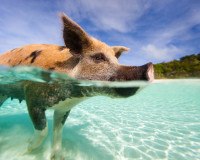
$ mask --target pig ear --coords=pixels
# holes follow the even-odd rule
[[[62,20],[63,26],[63,36],[66,47],[69,48],[70,52],[74,55],[77,56],[81,56],[83,49],[88,47],[90,43],[89,36],[80,26],[68,17],[63,13],[60,14]]]
[[[130,50],[129,49],[129,48],[122,46],[114,46],[112,47],[115,53],[115,55],[118,59],[122,53],[122,52]]]

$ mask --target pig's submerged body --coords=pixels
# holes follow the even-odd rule
[[[131,160],[139,158],[152,160],[159,159],[169,159],[169,157],[174,160],[186,159],[189,160],[198,160],[200,155],[199,151],[200,141],[199,137],[200,107],[200,80],[195,79],[191,80],[171,80],[161,81],[151,84],[143,90],[130,98],[113,99],[103,96],[94,97],[80,103],[73,108],[64,126],[63,135],[63,153],[66,159],[75,160],[86,160],[93,159],[97,160],[122,159]],[[50,145],[52,136],[48,136],[43,146],[38,150],[31,154],[21,155],[27,147],[27,140],[31,137],[33,130],[29,116],[28,118],[25,100],[20,103],[16,100],[12,100],[8,99],[0,109],[0,159],[19,160],[48,160],[51,154]],[[53,109],[46,112],[49,124],[52,122]],[[52,128],[50,124],[49,132]],[[152,151],[147,153],[147,149]]]

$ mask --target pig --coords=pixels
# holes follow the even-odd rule
[[[52,45],[46,44],[34,44],[14,49],[5,53],[0,56],[0,65],[3,65],[13,67],[21,65],[24,66],[34,66],[42,68],[46,70],[54,71],[66,74],[75,79],[79,80],[117,81],[123,81],[138,80],[153,81],[154,77],[153,63],[148,63],[142,66],[123,66],[118,63],[118,59],[122,53],[129,50],[127,47],[121,46],[110,46],[91,36],[80,26],[63,13],[60,15],[63,25],[63,37],[65,46]],[[1,95],[0,100],[1,105],[8,97],[26,101],[29,115],[32,121],[34,128],[34,138],[30,140],[28,147],[28,153],[38,148],[42,143],[47,135],[48,129],[45,114],[45,110],[50,108],[55,110],[54,113],[53,140],[51,155],[51,159],[62,159],[61,151],[62,149],[62,132],[63,126],[72,108],[79,103],[92,96],[101,95],[106,95],[112,97],[128,97],[136,93],[139,87],[119,88],[113,88],[89,86],[80,86],[75,84],[79,83],[75,80],[70,81],[72,82],[61,82],[45,83],[26,81],[22,81],[7,85],[0,85],[0,91]],[[51,72],[46,72],[47,74],[51,74]]]

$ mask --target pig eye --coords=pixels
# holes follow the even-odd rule
[[[97,54],[91,56],[91,57],[94,61],[98,63],[104,61],[106,61],[106,58],[103,53],[99,53]]]

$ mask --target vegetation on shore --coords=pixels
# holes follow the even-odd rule
[[[181,78],[200,78],[200,53],[198,54],[194,54],[186,56],[183,57],[178,60],[174,60],[169,62],[164,63],[166,62],[155,64],[154,63],[155,77],[157,79],[163,79],[170,78],[168,79]]]

